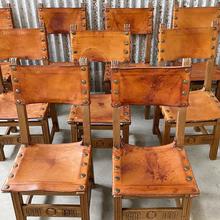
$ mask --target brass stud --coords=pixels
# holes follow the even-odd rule
[[[84,174],[80,174],[80,178],[85,178],[86,176],[86,174],[82,173]]]
[[[16,78],[13,78],[13,82],[17,83],[18,82],[20,81]]]
[[[14,176],[13,172],[12,174],[9,175],[9,178],[13,178]]]
[[[120,160],[120,157],[119,156],[115,156],[115,160]]]
[[[86,67],[81,67],[82,72],[83,71],[86,71]]]
[[[166,50],[163,49],[162,48],[160,52],[162,53]]]
[[[118,90],[114,90],[114,94],[119,94]]]
[[[16,162],[13,167],[16,168],[18,167],[18,164]]]
[[[76,35],[76,32],[72,31],[72,33],[71,31],[72,35]]]
[[[175,24],[174,27],[177,28],[179,26]]]
[[[181,147],[177,147],[175,148],[179,151],[182,151],[184,149]]]
[[[188,181],[192,181],[193,177],[191,176],[187,176],[186,179]]]
[[[85,96],[87,94],[87,90],[82,90],[82,92]]]
[[[20,89],[16,88],[15,91],[16,93],[20,93],[22,91]]]
[[[84,190],[85,188],[85,186],[81,185],[80,186],[80,190]]]
[[[6,190],[10,188],[10,186],[8,185],[4,185],[3,189]]]
[[[116,181],[119,181],[120,179],[119,175],[118,177],[117,175],[115,178]]]
[[[129,43],[130,42],[126,41],[125,40],[124,45],[129,45]]]
[[[41,50],[45,51],[48,49],[44,48]]]
[[[163,39],[162,38],[161,43],[165,43],[165,40]]]
[[[86,80],[81,80],[82,85],[83,84],[86,84]]]
[[[119,82],[119,80],[116,80],[116,79],[112,81],[116,84],[120,83]]]
[[[189,171],[190,169],[190,167],[189,166],[185,166],[184,169],[184,171]]]
[[[212,50],[215,49],[215,46],[212,46],[211,48]]]
[[[186,67],[185,72],[187,72],[188,74],[189,70],[188,67],[187,69]]]
[[[129,113],[128,112],[124,112],[124,115],[129,115]]]
[[[18,156],[18,157],[22,157],[23,155],[21,152]]]
[[[115,191],[115,193],[120,193],[120,189],[116,188]]]
[[[11,69],[14,71],[16,71],[16,66],[11,66]]]
[[[187,95],[187,92],[186,91],[182,91],[182,95],[185,96]]]
[[[45,42],[45,39],[43,39],[40,41]]]
[[[86,157],[88,156],[88,153],[84,153],[83,156]]]
[[[74,54],[77,54],[79,52],[75,51],[74,50]]]
[[[125,32],[125,35],[129,35],[129,32]]]
[[[21,100],[16,100],[17,105],[18,104],[21,104]]]
[[[84,163],[83,161],[82,166],[87,166],[89,164],[85,162]]]
[[[114,168],[115,170],[119,170],[121,168],[119,166],[115,166]]]
[[[183,81],[184,84],[188,84],[189,81],[185,79]]]
[[[179,18],[176,16],[175,19],[176,20]]]
[[[124,50],[124,54],[128,54],[128,50]]]
[[[88,102],[90,101],[86,100],[85,101],[84,100],[82,104],[86,105],[90,103]]]
[[[213,36],[212,41],[215,41],[217,39],[214,37]]]
[[[41,27],[40,32],[44,32],[44,29],[42,28]]]

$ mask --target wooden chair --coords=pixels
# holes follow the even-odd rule
[[[178,29],[168,29],[161,27],[159,38],[159,45],[158,62],[162,65],[167,61],[174,61],[186,57],[201,59],[207,59],[206,63],[204,87],[203,89],[190,92],[189,97],[189,105],[187,110],[185,127],[199,127],[202,134],[194,135],[187,134],[185,137],[185,145],[210,144],[210,151],[209,156],[211,160],[216,159],[217,155],[220,133],[220,103],[212,92],[211,89],[212,78],[215,61],[216,50],[217,46],[218,32],[218,28],[214,26],[210,28]],[[155,114],[153,132],[158,135],[163,144],[169,143],[171,139],[170,129],[176,125],[177,113],[177,109],[173,107],[166,107],[162,106],[160,110],[159,106],[155,110]],[[164,124],[162,138],[159,127],[160,114],[161,110],[164,117]],[[209,133],[205,126],[213,126],[213,132]]]
[[[7,8],[0,8],[0,29],[12,29],[13,27],[12,11],[9,3]],[[0,93],[1,93],[5,90],[10,89],[10,77],[7,70],[4,70],[8,68],[8,64],[9,64],[7,61],[3,62],[1,60],[0,65]]]
[[[215,7],[179,7],[178,3],[176,2],[173,12],[173,28],[179,28],[177,29],[186,28],[209,28],[214,20],[220,21],[220,14],[219,5]],[[195,86],[193,87],[198,87],[198,81],[204,81],[205,77],[206,62],[199,62],[197,63],[193,63],[192,66],[192,70],[191,81]],[[213,80],[215,80],[219,81],[220,79],[220,71],[218,67],[219,66],[214,66],[213,75]],[[218,87],[217,85],[216,96],[218,93],[220,98],[220,83],[217,83]],[[195,80],[197,83],[195,85]]]
[[[0,59],[7,60],[10,58],[15,57],[22,59],[22,58],[26,59],[27,58],[35,60],[36,59],[42,59],[45,64],[47,64],[48,56],[47,50],[47,46],[44,28],[39,28],[37,29],[0,29]],[[6,133],[0,136],[0,160],[5,160],[4,150],[3,152],[4,145],[13,144],[20,144],[20,134],[10,134],[18,125],[18,118],[14,101],[13,93],[10,91],[0,94],[0,127],[6,127]],[[40,104],[34,104],[28,105],[27,109],[28,111],[29,125],[34,126],[40,126],[42,129],[42,135],[31,135],[32,141],[36,143],[50,143],[52,140],[55,131],[57,131],[57,117],[51,105],[49,111],[48,104],[42,103]],[[52,117],[53,125],[52,131],[50,136],[48,122],[48,118],[49,112]],[[7,69],[7,74],[10,76],[9,66],[4,65],[3,71]],[[21,127],[21,133],[23,128]]]
[[[90,186],[91,150],[90,123],[90,97],[89,92],[85,94],[84,91],[90,91],[89,80],[89,71],[87,65],[86,59],[80,59],[80,66],[24,66],[12,66],[13,86],[17,109],[20,127],[22,127],[21,136],[21,141],[24,145],[20,149],[15,161],[14,165],[3,187],[3,192],[10,192],[11,194],[17,220],[26,220],[28,216],[61,217],[80,217],[84,220],[89,220]],[[84,138],[82,142],[63,144],[32,144],[31,142],[27,116],[27,111],[26,106],[29,104],[42,103],[40,102],[55,103],[60,103],[81,105],[83,109]],[[32,198],[37,195],[76,196],[80,198],[80,205],[60,204],[31,204]],[[24,204],[23,195],[29,195],[28,201]],[[65,86],[59,84],[60,80],[64,82]],[[86,80],[86,84],[81,83]]]
[[[71,45],[73,49],[72,61],[77,60],[81,57],[87,57],[90,61],[109,62],[116,59],[122,62],[129,62],[130,54],[130,34],[128,31],[124,32],[106,31],[76,31],[76,27],[74,26],[71,33]],[[91,96],[91,130],[112,130],[112,117],[111,98],[110,94],[96,94]],[[80,130],[82,130],[82,110],[80,106],[72,106],[71,111],[69,117],[69,122],[71,126],[72,134],[73,141],[76,141],[80,136]],[[121,108],[121,128],[123,131],[123,137],[125,142],[128,143],[129,135],[130,115],[130,111],[129,106],[124,106],[126,107]],[[112,138],[93,138],[92,142],[94,147],[108,148],[112,148]]]
[[[145,46],[146,50],[145,57],[145,63],[148,64],[150,63],[151,52],[151,48],[153,29],[153,6],[149,6],[149,8],[112,8],[107,4],[105,8],[105,29],[109,31],[123,31],[124,25],[129,23],[130,27],[130,32],[133,36],[140,35],[145,35],[146,37]],[[110,91],[110,86],[111,74],[111,67],[108,63],[105,67],[105,74],[104,78],[107,90]],[[150,106],[146,106],[145,109],[145,118],[147,119],[149,118],[150,110]],[[137,67],[143,64],[140,64],[142,63],[138,64],[135,64]],[[133,47],[134,42],[131,43],[131,47]]]
[[[117,62],[113,62],[112,79],[113,132],[113,153],[112,157],[113,165],[113,186],[114,208],[114,220],[143,219],[161,219],[189,220],[191,199],[199,194],[199,190],[197,186],[195,178],[184,148],[184,128],[186,113],[186,108],[188,104],[188,99],[190,80],[189,73],[190,69],[187,65],[187,60],[184,60],[183,67],[152,67],[138,68],[120,67]],[[176,128],[176,141],[163,146],[141,147],[122,143],[120,137],[120,113],[119,108],[124,105],[160,105],[173,106],[177,107],[178,113]],[[122,199],[126,199],[141,198],[151,198],[158,199],[163,198],[176,199],[178,205],[173,207],[129,208],[122,207]]]

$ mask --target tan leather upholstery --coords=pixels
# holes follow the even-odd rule
[[[8,185],[10,187],[6,190],[4,190],[8,187],[3,187],[3,191],[8,191],[13,192],[17,191],[21,192],[38,191],[61,192],[73,192],[84,191],[85,187],[88,182],[88,172],[90,157],[91,147],[82,146],[80,141],[79,143],[62,144],[44,145],[38,144],[25,147],[23,145],[20,149],[10,174],[4,185]]]
[[[219,119],[220,117],[220,103],[214,95],[210,92],[203,91],[201,90],[196,90],[198,91],[194,91],[190,92],[189,99],[189,105],[187,108],[186,122],[190,122],[207,121]],[[166,120],[171,121],[175,121],[177,116],[177,109],[173,107],[162,107],[162,113],[163,113]]]
[[[0,120],[7,120],[14,119],[18,119],[17,115],[17,111],[15,103],[14,96],[13,92],[10,92],[6,93],[0,94]],[[41,103],[39,104],[33,104],[27,105],[27,111],[29,120],[30,119],[40,119],[44,118],[47,113],[48,109],[48,104]]]
[[[151,196],[155,197],[170,196],[179,196],[188,194],[193,195],[198,195],[199,191],[194,178],[191,167],[184,148],[179,148],[175,146],[175,142],[168,145],[151,147],[141,147],[125,144],[118,149],[114,147],[113,154],[113,193],[116,197],[118,195],[127,196],[145,196],[149,197]]]
[[[95,94],[91,95],[91,107],[90,105],[91,111],[91,122],[95,124],[112,124],[112,112],[111,99],[111,95],[109,94]],[[76,122],[82,123],[82,110],[80,106],[72,106],[68,121],[70,123],[78,123]],[[122,106],[121,109],[121,122],[128,123],[130,124],[131,121],[130,108],[129,106]]]

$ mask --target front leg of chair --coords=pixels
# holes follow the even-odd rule
[[[90,218],[90,216],[89,211],[90,213],[89,206],[89,199],[88,192],[83,193],[85,194],[80,195],[80,199],[81,213],[81,219],[84,220],[89,220]]]
[[[55,106],[55,104],[50,104],[50,114],[52,121],[53,127],[55,132],[58,132],[60,130],[58,120],[57,112]]]
[[[4,161],[5,159],[4,149],[4,145],[0,144],[0,161]]]
[[[182,201],[182,209],[183,207],[182,216],[182,220],[190,220],[190,216],[191,204],[192,200],[191,202],[192,198],[191,200],[190,196],[185,196]]]
[[[114,197],[114,220],[121,220],[123,219],[122,210],[122,198],[120,197]]]

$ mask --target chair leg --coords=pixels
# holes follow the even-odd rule
[[[46,118],[47,119],[43,119],[42,122],[42,130],[44,142],[45,144],[49,144],[52,143],[53,139],[54,138],[50,136],[50,132],[49,128],[48,119]]]
[[[217,86],[215,95],[219,101],[220,99],[220,80],[217,81]]]
[[[129,143],[129,125],[123,125],[122,127],[123,139],[124,143]]]
[[[162,144],[165,145],[170,143],[170,133],[171,127],[169,122],[165,120],[164,125],[163,133],[162,138]]]
[[[0,144],[0,161],[4,161],[5,159],[4,149],[4,145]]]
[[[154,114],[153,119],[153,134],[157,134],[159,132],[157,132],[159,128],[159,124],[161,112],[160,106],[155,106]]]
[[[114,220],[122,220],[123,215],[122,214],[122,198],[120,197],[114,197]]]
[[[182,202],[183,206],[182,204],[183,208],[182,206],[183,210],[182,215],[182,220],[190,220],[190,214],[191,206],[191,202],[192,198],[191,200],[190,196],[185,196],[187,197],[184,197]]]
[[[81,212],[81,216],[82,220],[89,220],[90,218],[89,209],[89,205],[88,192],[83,193],[85,194],[80,195],[80,200]]]
[[[56,109],[55,104],[50,104],[50,115],[51,117],[54,130],[57,132],[60,130],[59,127],[58,119]]]
[[[150,114],[151,106],[145,106],[144,115],[145,113],[145,118],[146,120],[150,118]]]
[[[16,218],[16,220],[27,220],[27,218],[24,214],[22,209],[23,201],[22,197],[19,193],[15,192],[12,192],[11,195],[12,199],[15,212]]]
[[[213,132],[214,135],[212,145],[211,143],[209,155],[210,160],[216,160],[218,152],[219,141],[220,137],[220,118],[219,120],[218,118],[217,123],[214,127]]]
[[[78,127],[76,123],[72,124],[71,125],[71,136],[72,142],[77,142],[78,140]]]

